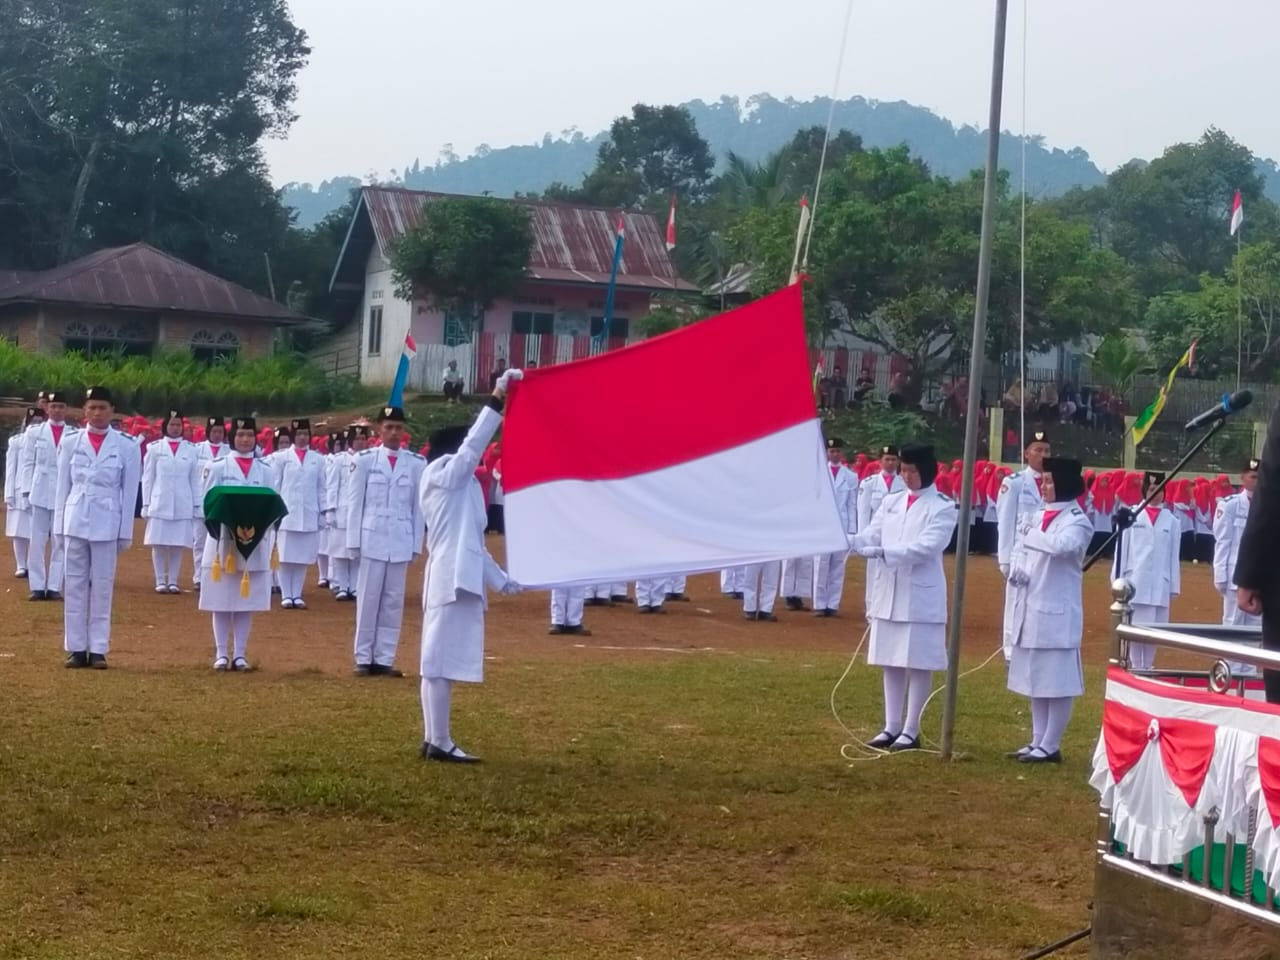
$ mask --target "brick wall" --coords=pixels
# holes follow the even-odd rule
[[[160,321],[156,347],[166,350],[188,349],[196,333],[206,330],[215,340],[229,331],[238,338],[240,345],[240,355],[246,358],[258,358],[271,354],[274,336],[274,328],[268,324],[256,321],[231,320],[185,314],[164,314]]]

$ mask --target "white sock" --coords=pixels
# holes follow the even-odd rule
[[[16,569],[18,571],[27,570],[30,540],[26,538],[13,538],[12,542]]]
[[[154,576],[156,586],[164,586],[168,583],[166,576],[167,548],[161,547],[152,547],[152,555]]]
[[[1031,701],[1032,725],[1032,734],[1030,746],[1034,748],[1039,747],[1044,736],[1048,724],[1049,712],[1049,699],[1033,697]]]
[[[228,654],[228,644],[232,629],[232,622],[233,614],[228,612],[212,612],[212,624],[215,643],[215,654],[217,658],[226,658]]]
[[[904,668],[883,667],[883,683],[885,714],[885,723],[884,730],[896,737],[903,731],[902,717],[907,688],[907,672]]]
[[[422,682],[424,691],[424,717],[426,721],[427,741],[441,750],[450,751],[454,746],[450,733],[451,681],[443,678],[424,678]]]
[[[186,551],[181,547],[170,547],[168,550],[169,557],[168,564],[168,584],[177,585],[179,581],[179,577],[183,553]]]
[[[234,619],[234,658],[241,659],[245,657],[253,613],[249,612],[237,612],[231,615]]]
[[[1051,754],[1059,750],[1061,746],[1061,741],[1071,717],[1074,703],[1074,698],[1069,697],[1045,698],[1047,717],[1046,729],[1037,748],[1046,754]]]
[[[901,735],[914,740],[919,736],[921,715],[932,690],[932,671],[911,669],[907,671],[907,706],[906,721]]]

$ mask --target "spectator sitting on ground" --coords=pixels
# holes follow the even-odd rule
[[[862,403],[870,398],[875,389],[875,381],[865,369],[858,377],[855,383],[853,398],[854,403]]]
[[[453,404],[460,402],[463,393],[464,385],[462,374],[458,369],[456,360],[450,360],[444,373],[443,391],[447,402]]]

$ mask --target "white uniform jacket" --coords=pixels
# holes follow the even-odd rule
[[[1180,594],[1180,548],[1181,528],[1178,520],[1170,510],[1160,508],[1153,525],[1147,510],[1141,511],[1130,528],[1121,535],[1119,548],[1112,564],[1112,578],[1124,577],[1134,585],[1135,592],[1132,602],[1137,605],[1167,608],[1172,598]]]
[[[274,489],[274,478],[272,470],[261,460],[253,460],[247,475],[242,471],[235,454],[204,463],[201,480],[201,502],[210,489],[220,486],[246,486],[270,488]],[[234,557],[237,565],[244,564],[241,569],[253,572],[270,570],[271,547],[272,541],[269,533],[260,542],[246,562],[237,551]],[[230,547],[224,530],[219,538],[206,536],[201,561],[202,568],[211,566],[221,546],[224,555]]]
[[[200,463],[196,475],[197,489],[201,489],[204,466],[208,463],[216,460],[222,457],[232,455],[232,447],[227,443],[215,444],[207,440],[194,445]],[[197,517],[203,517],[203,494],[201,493],[196,502]]]
[[[424,608],[444,606],[458,599],[460,591],[477,596],[487,603],[486,588],[497,590],[506,585],[509,578],[486,551],[484,540],[487,518],[483,491],[474,474],[485,449],[501,423],[501,415],[486,406],[478,416],[459,451],[428,463],[420,478],[419,493],[421,512],[427,528],[428,558],[423,596]]]
[[[868,527],[853,537],[853,549],[880,547],[884,550],[883,567],[873,588],[867,612],[870,618],[898,622],[945,623],[948,610],[946,581],[943,564],[943,555],[958,522],[957,504],[931,486],[919,491],[915,500],[908,506],[911,495],[905,490],[887,498],[876,512]]]
[[[833,476],[833,485],[837,507],[841,518],[842,528],[850,536],[858,531],[858,505],[859,483],[857,476],[846,466],[839,465]]]
[[[1234,575],[1241,541],[1248,518],[1251,502],[1249,494],[1242,492],[1219,500],[1213,523],[1214,548],[1213,567],[1213,583],[1219,593],[1226,593],[1234,589]]]
[[[396,563],[408,562],[421,553],[424,533],[422,507],[418,494],[419,483],[426,464],[424,457],[406,449],[396,450],[394,468],[390,460],[392,452],[380,446],[359,452],[352,458],[347,468],[350,478],[346,488],[345,546],[349,550],[359,552],[361,558]]]
[[[148,446],[142,469],[143,518],[167,520],[189,520],[201,516],[202,494],[200,485],[201,467],[198,453],[194,445],[184,440],[179,440],[176,452],[172,449],[170,438],[162,438]]]
[[[20,432],[9,437],[6,449],[4,482],[3,489],[4,504],[8,512],[22,509],[20,484],[19,479],[24,433]]]
[[[126,547],[132,543],[134,514],[141,467],[141,451],[128,437],[113,429],[108,429],[96,454],[87,431],[79,431],[69,437],[64,435],[60,445],[56,486],[53,528],[55,534],[96,542],[118,541]]]
[[[860,483],[856,492],[857,498],[857,514],[856,525],[850,529],[857,531],[866,530],[887,496],[907,489],[899,473],[888,475],[881,473],[868,476]]]
[[[1075,503],[1050,505],[1025,518],[1011,565],[1010,580],[1014,594],[1012,639],[1017,646],[1029,649],[1071,649],[1080,647],[1083,631],[1082,564],[1094,533],[1094,527],[1086,512]]]
[[[29,497],[30,506],[53,510],[59,466],[59,451],[78,431],[69,424],[63,424],[60,442],[55,444],[52,423],[46,422],[29,427],[24,435],[22,463],[20,469],[20,491]]]
[[[1041,477],[1029,467],[1004,479],[997,498],[997,552],[998,564],[1002,567],[1010,566],[1018,543],[1019,531],[1025,528],[1031,515],[1044,508],[1044,501],[1037,482]]]
[[[273,484],[290,511],[280,524],[280,531],[316,533],[320,528],[320,514],[324,503],[325,461],[323,455],[308,449],[300,460],[295,449],[277,451],[272,457],[271,465],[275,474]]]

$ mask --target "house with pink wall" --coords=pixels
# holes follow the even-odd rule
[[[478,381],[483,386],[491,364],[505,358],[515,363],[558,362],[622,345],[637,337],[639,320],[650,310],[655,296],[668,292],[697,293],[699,288],[679,278],[669,255],[658,222],[648,214],[552,202],[510,199],[529,211],[534,241],[524,284],[514,297],[494,302],[470,323],[443,314],[424,301],[409,302],[396,297],[389,261],[395,239],[421,222],[423,206],[444,195],[396,188],[367,187],[362,190],[331,280],[330,292],[350,305],[352,322],[360,327],[360,379],[367,384],[388,385],[394,378],[406,333],[415,340],[420,358],[411,374],[411,387],[435,391],[445,362],[456,360],[471,390]],[[602,340],[604,308],[619,218],[623,221],[625,238],[608,341]]]

